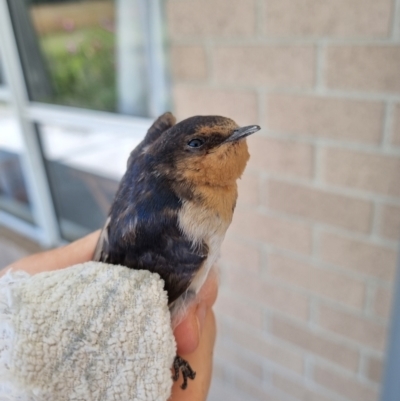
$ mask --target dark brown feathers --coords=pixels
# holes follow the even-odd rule
[[[190,288],[196,294],[203,283],[211,266],[216,261],[223,238],[231,221],[237,195],[236,181],[242,173],[249,157],[245,140],[241,140],[240,135],[253,132],[256,126],[240,128],[231,119],[218,116],[195,116],[175,124],[175,117],[170,113],[165,113],[154,122],[144,139],[131,153],[127,170],[122,179],[95,253],[95,260],[122,265],[136,269],[145,269],[159,274],[164,280],[170,303],[175,301]]]

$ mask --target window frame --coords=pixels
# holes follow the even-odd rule
[[[99,127],[116,131],[143,132],[143,128],[148,128],[155,117],[166,111],[169,102],[168,75],[166,65],[164,36],[162,36],[163,28],[161,0],[134,0],[144,16],[142,27],[145,40],[146,57],[149,69],[147,78],[148,82],[149,98],[148,110],[152,118],[134,117],[120,114],[66,106],[36,102],[29,99],[27,83],[24,74],[22,60],[18,47],[10,12],[9,2],[14,0],[0,0],[0,58],[3,62],[3,66],[8,86],[0,85],[0,99],[11,104],[21,129],[24,151],[22,156],[24,173],[27,184],[28,193],[32,206],[35,225],[31,225],[4,211],[0,211],[0,223],[10,226],[23,234],[36,239],[44,246],[55,246],[65,242],[61,237],[58,218],[46,169],[37,128],[38,124],[56,124],[61,127],[84,129],[95,129]],[[116,1],[116,7],[120,3]]]

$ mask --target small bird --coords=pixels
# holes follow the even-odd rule
[[[169,112],[159,117],[149,129],[143,141],[131,152],[127,165],[127,170],[122,179],[95,251],[94,260],[126,266],[135,269],[145,269],[159,274],[165,283],[173,325],[177,324],[184,316],[187,306],[194,301],[219,255],[221,245],[232,218],[237,198],[237,180],[242,174],[249,158],[246,137],[258,131],[260,127],[256,125],[240,127],[231,119],[219,116],[195,116],[177,123],[175,117]],[[177,356],[174,363],[174,381],[178,380],[181,369],[183,378],[182,389],[187,388],[187,378],[194,379],[195,373],[186,361]]]

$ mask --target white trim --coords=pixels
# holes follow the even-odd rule
[[[0,210],[0,225],[5,227],[26,237],[32,240],[37,243],[39,243],[45,246],[45,238],[43,234],[43,230],[17,217],[2,210]]]
[[[164,21],[162,14],[162,0],[140,0],[142,9],[144,9],[146,18],[144,18],[143,24],[147,63],[148,75],[147,73],[149,95],[148,104],[149,113],[152,117],[156,117],[169,110],[169,97],[168,82],[166,68],[167,65],[165,51],[165,46],[163,34],[165,30]]]
[[[26,118],[25,111],[29,103],[26,85],[11,20],[7,0],[0,0],[0,50],[2,53],[2,60],[6,75],[9,88],[12,95],[11,101],[14,107],[16,117],[21,127],[21,133],[24,145],[24,151],[21,156],[21,161],[26,179],[26,183],[33,214],[36,223],[43,234],[41,240],[42,243],[49,246],[58,244],[60,240],[59,230],[50,189],[38,140],[33,122]]]
[[[38,228],[32,228],[31,234],[40,232],[40,239],[43,244],[52,245],[60,243],[59,227],[42,155],[36,131],[35,123],[45,125],[52,125],[80,130],[84,129],[96,131],[101,127],[102,131],[110,131],[116,135],[128,133],[140,140],[153,122],[152,118],[135,117],[105,112],[30,101],[28,95],[20,57],[12,24],[8,5],[10,0],[0,0],[0,47],[2,62],[7,78],[7,87],[0,85],[0,100],[4,98],[13,105],[21,131],[24,149],[22,162],[34,218]],[[169,102],[167,74],[165,68],[165,60],[162,25],[161,0],[138,0],[145,15],[142,27],[146,37],[146,51],[149,97],[149,112],[154,118],[165,111]]]
[[[104,130],[114,130],[127,131],[132,130],[147,131],[153,121],[152,119],[126,116],[112,113],[64,106],[32,102],[24,109],[24,117],[37,123],[52,124],[68,127],[85,128],[98,130],[100,126]]]

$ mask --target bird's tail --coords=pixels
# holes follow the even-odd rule
[[[196,304],[197,299],[195,291],[188,289],[177,299],[172,303],[169,306],[170,311],[171,315],[171,323],[173,330],[183,321],[186,316],[188,310],[195,302]]]
[[[110,216],[109,216],[106,221],[101,233],[94,252],[93,259],[95,261],[107,262],[108,258],[109,250],[108,229],[108,226],[110,222]]]

